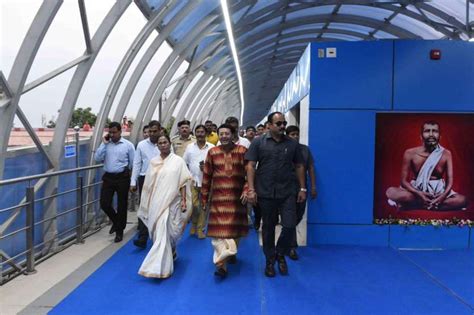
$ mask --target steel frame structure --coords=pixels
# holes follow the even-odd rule
[[[393,23],[399,16],[423,26],[438,39],[467,40],[473,37],[472,5],[474,0],[465,0],[461,20],[432,3],[419,0],[406,0],[390,3],[373,0],[340,0],[300,1],[276,0],[262,6],[255,0],[232,1],[231,14],[243,12],[233,25],[244,82],[244,96],[247,104],[243,124],[257,123],[267,112],[306,46],[308,42],[346,39],[363,40],[375,40],[387,34],[393,38],[423,38],[408,25],[404,28]],[[108,116],[120,121],[126,111],[136,87],[157,51],[167,42],[174,49],[156,73],[141,101],[134,130],[131,136],[132,141],[139,141],[141,126],[152,118],[166,89],[174,85],[160,119],[164,125],[171,119],[179,120],[186,118],[199,122],[210,118],[219,123],[228,115],[236,116],[239,111],[239,89],[220,7],[210,7],[206,15],[194,22],[190,31],[181,38],[174,37],[174,31],[191,21],[194,13],[213,2],[201,0],[173,0],[153,1],[160,5],[153,9],[147,0],[133,0],[148,20],[128,49],[112,77],[99,109],[96,127],[91,139],[92,151],[87,163],[93,165],[92,153],[99,144]],[[66,134],[76,102],[98,54],[117,23],[132,4],[132,0],[117,0],[91,38],[84,0],[77,0],[86,49],[82,55],[60,67],[28,83],[26,81],[39,49],[62,4],[63,0],[44,0],[32,22],[20,48],[7,79],[0,73],[0,179],[4,177],[5,157],[15,115],[19,118],[47,163],[46,172],[59,170]],[[21,108],[21,96],[61,74],[75,68],[62,103],[52,143],[48,148],[44,147]],[[368,15],[341,13],[348,6],[374,9],[387,15],[383,20]],[[45,242],[55,247],[56,221],[45,224]],[[37,182],[35,189],[45,186],[45,194],[55,194],[58,180],[50,179]],[[5,232],[18,215],[15,211],[0,227],[0,236]],[[151,36],[156,36],[133,69],[132,64]],[[186,72],[180,77],[173,80],[175,73],[185,62],[189,63]],[[56,214],[56,204],[50,203],[44,215],[50,217]],[[317,13],[318,8],[331,6],[331,13]],[[293,18],[306,10],[315,10],[314,14]],[[95,177],[92,170],[87,176],[87,184]],[[350,26],[363,26],[369,30],[365,32]],[[111,113],[114,102],[118,102],[115,112]],[[131,71],[131,76],[125,81],[127,71]],[[119,87],[124,87],[122,94],[118,95]]]

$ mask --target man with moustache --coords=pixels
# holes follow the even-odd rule
[[[191,125],[190,121],[185,119],[177,123],[179,135],[171,139],[173,152],[177,155],[181,157],[183,157],[185,151],[187,146],[191,143],[192,143],[196,141],[195,136],[191,135],[191,131],[190,127]]]
[[[201,190],[203,175],[204,162],[210,149],[214,147],[214,145],[206,141],[206,136],[207,128],[203,125],[197,125],[194,130],[196,139],[196,142],[189,144],[186,149],[183,157],[193,177],[193,184],[191,189],[193,210],[191,219],[192,223],[190,234],[192,235],[196,234],[199,240],[205,238],[204,230],[206,222],[206,214],[205,210],[201,205]]]
[[[255,127],[251,126],[249,126],[246,128],[245,137],[249,140],[250,144],[252,142],[256,135],[256,131]]]
[[[130,187],[130,192],[137,192],[137,183],[138,185],[139,196],[141,199],[142,190],[145,179],[145,175],[151,160],[152,159],[160,154],[157,145],[158,138],[161,134],[161,125],[157,120],[152,120],[148,125],[148,138],[139,142],[136,149],[132,172]],[[142,249],[146,248],[149,233],[147,227],[139,217],[138,220],[138,237],[133,241],[134,245]]]
[[[425,209],[437,211],[463,209],[467,206],[468,202],[466,197],[452,190],[454,178],[453,167],[453,161],[451,152],[440,145],[440,126],[438,122],[434,121],[427,121],[421,125],[421,138],[423,145],[406,150],[403,157],[401,177],[401,187],[391,187],[385,192],[388,199],[388,203],[393,206],[397,206],[401,210]]]

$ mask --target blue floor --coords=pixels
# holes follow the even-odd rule
[[[224,280],[218,280],[213,276],[212,252],[210,240],[201,241],[185,235],[178,248],[179,259],[175,266],[175,272],[171,279],[163,280],[147,279],[138,275],[137,271],[146,253],[135,248],[131,242],[127,244],[51,311],[50,314],[356,314],[474,314],[474,251],[463,250],[419,252],[409,251],[400,252],[391,248],[371,247],[337,246],[306,247],[299,250],[300,260],[296,262],[288,260],[290,275],[269,279],[263,276],[264,258],[258,245],[256,235],[253,231],[250,236],[242,241],[238,256],[239,263],[229,268],[229,276]]]

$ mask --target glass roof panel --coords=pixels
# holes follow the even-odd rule
[[[382,20],[388,17],[392,14],[392,11],[390,11],[374,7],[365,6],[359,5],[342,5],[338,12],[340,14],[356,15],[370,18],[378,20]]]
[[[237,47],[239,52],[244,52],[252,48],[257,49],[259,48],[261,44],[271,39],[276,38],[277,34],[276,33],[272,33],[271,35],[265,37],[254,42],[249,45],[246,45],[246,47]]]
[[[317,15],[331,14],[335,6],[333,5],[325,5],[321,6],[309,7],[300,10],[287,14],[287,20],[293,20],[305,17]]]
[[[307,24],[286,28],[282,31],[282,34],[285,34],[297,31],[299,31],[311,29],[318,29],[322,28],[325,24],[326,23],[314,23],[312,24]]]
[[[411,11],[417,14],[420,14],[420,11],[427,16],[430,20],[440,23],[446,23],[446,21],[438,16],[420,8],[421,9],[419,9],[413,5],[408,5],[406,8],[410,11]]]
[[[254,6],[249,12],[248,14],[252,14],[270,5],[274,4],[278,2],[278,0],[259,0],[258,2],[257,0]]]
[[[378,30],[373,36],[378,39],[396,39],[399,38],[389,33],[382,31]]]
[[[210,44],[212,43],[220,37],[221,36],[215,35],[211,36],[207,36],[202,39],[199,44],[196,51],[196,56],[199,56],[204,49]]]
[[[465,24],[466,16],[466,0],[435,0],[425,4],[431,6],[446,13],[455,18],[462,23]],[[474,13],[474,6],[472,3],[470,6],[470,15],[472,20]]]
[[[336,29],[349,30],[359,32],[364,34],[368,34],[369,32],[373,31],[373,28],[365,26],[355,24],[339,23],[330,23],[330,28]]]
[[[323,38],[340,39],[340,40],[351,41],[361,40],[361,38],[344,34],[328,33],[326,33],[322,35]]]
[[[171,19],[186,5],[188,1],[184,0],[182,1],[178,1],[178,3],[163,19],[163,25],[164,25],[168,24]]]
[[[275,26],[279,24],[280,24],[281,18],[282,17],[279,17],[265,22],[259,25],[258,25],[250,30],[245,32],[245,36],[244,34],[237,34],[237,36],[242,35],[239,37],[242,37],[244,39],[250,36],[254,35],[263,31],[267,29]]]
[[[207,16],[212,13],[212,11],[220,6],[219,0],[207,0],[198,6],[188,15],[184,19],[171,33],[172,38],[178,41],[180,40],[190,32],[193,27]],[[220,11],[215,12],[220,14]]]
[[[292,36],[288,38],[281,39],[280,42],[280,43],[284,43],[293,40],[304,39],[308,39],[306,40],[310,41],[312,37],[313,38],[317,36],[319,34],[317,33],[312,33],[308,32],[306,35]]]
[[[407,16],[399,14],[389,22],[392,24],[401,28],[406,29],[415,34],[420,36],[425,39],[436,39],[440,38],[444,36],[443,34],[435,30],[428,25],[417,20],[411,18]]]
[[[146,1],[149,7],[152,11],[156,10],[162,6],[165,1],[166,0],[148,0]]]
[[[246,6],[244,7],[238,11],[233,13],[232,15],[232,19],[234,24],[238,23],[238,22],[247,11],[249,8],[249,6]]]

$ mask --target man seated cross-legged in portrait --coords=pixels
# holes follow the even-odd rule
[[[407,149],[404,154],[403,158],[401,178],[401,187],[390,187],[386,192],[389,204],[393,206],[397,206],[400,210],[413,210],[418,209],[437,210],[458,210],[465,209],[468,203],[466,197],[452,190],[454,177],[453,172],[453,160],[451,152],[440,145],[440,125],[434,121],[426,121],[421,128],[421,137],[423,145],[416,147]]]

